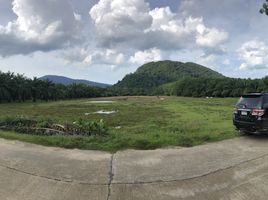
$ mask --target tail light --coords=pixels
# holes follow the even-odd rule
[[[251,114],[253,115],[251,116],[263,116],[265,112],[265,110],[263,109],[253,109]]]
[[[234,114],[238,114],[238,112],[237,108],[234,108],[233,112]]]

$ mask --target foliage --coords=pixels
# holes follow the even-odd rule
[[[100,119],[98,122],[94,121],[89,121],[81,119],[75,122],[74,121],[74,125],[79,128],[80,132],[85,135],[91,135],[93,134],[98,135],[102,135],[107,133],[108,129],[103,120],[104,119]]]
[[[261,79],[240,79],[224,77],[224,76],[214,71],[199,65],[192,63],[186,63],[167,61],[162,61],[158,62],[151,62],[140,67],[134,74],[130,74],[111,88],[115,94],[120,95],[164,95],[173,96],[171,95],[194,97],[236,97],[240,96],[244,93],[268,91],[268,76]]]
[[[260,13],[263,14],[264,14],[268,15],[268,4],[268,0],[266,0],[267,3],[263,3],[263,5],[261,9],[260,8]]]
[[[177,82],[173,86],[173,92],[178,96],[201,97],[238,97],[245,93],[256,92],[268,91],[268,85],[267,83],[268,77],[261,79],[246,79],[224,78],[187,78]]]
[[[188,77],[211,77],[211,78],[215,77],[219,78],[224,76],[210,69],[200,65],[193,63],[186,63],[171,61],[161,61],[157,62],[151,62],[144,65],[139,68],[135,73],[126,75],[121,82],[120,81],[109,89],[115,94],[120,95],[153,95],[158,93],[157,89],[161,85],[179,80]]]
[[[0,127],[5,126],[16,127],[14,126],[21,127],[32,127],[36,126],[38,122],[36,121],[38,120],[33,119],[33,118],[21,116],[19,116],[12,118],[13,117],[9,117],[2,119],[0,119]]]
[[[86,136],[95,135],[99,135],[99,136],[107,134],[107,128],[103,120],[95,121],[84,120],[80,119],[80,120],[71,124],[66,123],[66,125],[56,124],[51,120],[35,119],[30,117],[24,116],[18,116],[14,117],[7,117],[3,119],[0,119],[0,129],[7,130],[11,130],[22,133],[29,134],[53,135],[55,134],[72,135],[81,135]]]
[[[35,134],[44,134],[45,132],[43,128],[47,128],[49,123],[47,121],[41,120],[37,120],[30,117],[24,116],[17,116],[15,117],[8,117],[1,119],[0,120],[0,129],[5,130],[12,130],[20,133]],[[48,125],[44,127],[44,124]]]
[[[64,99],[77,98],[82,98],[99,97],[105,94],[105,89],[93,87],[82,84],[74,84],[66,86],[59,84],[55,84],[50,81],[46,80],[40,80],[36,78],[31,79],[27,78],[22,75],[18,74],[16,75],[10,72],[4,73],[0,71],[0,102],[24,102],[27,100],[32,100],[34,103],[38,100],[44,100],[44,101]]]
[[[93,87],[81,84],[63,85],[59,84],[55,84],[49,81],[43,81],[36,78],[28,79],[22,75],[10,73],[11,72],[5,73],[0,72],[0,102],[24,102],[28,100],[35,102],[38,100],[49,101],[54,100],[52,101],[67,99],[86,98],[112,96],[117,96],[121,95],[126,96],[140,95],[144,96],[149,95],[166,95],[171,96],[175,95],[179,96],[200,97],[237,97],[244,93],[255,92],[268,91],[268,77],[260,79],[238,79],[225,77],[222,75],[210,69],[194,63],[187,63],[168,61],[160,61],[158,62],[150,62],[140,67],[135,73],[126,75],[124,79],[110,88],[106,89]]]

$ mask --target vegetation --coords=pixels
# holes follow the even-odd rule
[[[260,8],[260,13],[263,14],[263,13],[267,15],[268,15],[268,4],[268,0],[266,0],[267,3],[263,3],[263,5],[261,9]]]
[[[171,145],[190,146],[235,137],[235,132],[231,122],[232,114],[232,107],[237,99],[231,98],[207,98],[211,97],[237,97],[243,93],[268,91],[268,77],[261,79],[239,79],[229,78],[202,66],[192,63],[186,63],[166,61],[146,63],[133,74],[128,75],[120,82],[108,89],[96,88],[81,84],[63,85],[37,79],[30,79],[18,74],[0,72],[0,118],[0,137],[21,140],[40,144],[70,148],[95,149],[113,151],[129,148],[140,149],[152,149]],[[80,98],[121,95],[142,95],[169,95],[174,97],[152,97],[148,96],[138,97],[107,97],[102,100],[112,100],[112,103],[95,103],[87,99]],[[111,114],[101,115],[104,111],[116,111]],[[190,97],[207,97],[205,98],[188,98]],[[78,98],[80,100],[65,100]],[[175,97],[176,95],[186,97]]]
[[[255,80],[248,79],[244,79],[226,78],[228,77],[222,78],[208,78],[186,78],[179,81],[163,85],[159,87],[158,92],[163,95],[175,95],[179,96],[198,97],[238,97],[245,93],[256,92],[268,91],[268,77],[261,79],[253,79]]]
[[[220,78],[224,77],[224,76],[210,69],[200,65],[193,63],[186,63],[171,61],[161,61],[157,62],[151,62],[144,65],[139,68],[135,73],[131,74],[125,76],[122,81],[120,81],[111,88],[114,94],[121,95],[152,95],[159,94],[158,87],[164,84],[180,80],[184,78],[190,77],[194,77],[196,78],[201,77]]]
[[[27,78],[22,75],[8,72],[9,73],[4,73],[0,71],[0,102],[24,102],[27,100],[32,100],[34,103],[38,100],[43,100],[47,101],[52,100],[66,99],[75,98],[81,98],[98,97],[103,95],[105,91],[104,89],[92,87],[82,84],[74,84],[66,86],[61,84],[55,84],[47,80],[43,81],[36,78],[31,79]]]
[[[51,81],[56,84],[70,85],[75,84],[82,84],[93,87],[106,88],[110,86],[109,84],[99,83],[86,80],[80,79],[72,79],[67,77],[54,75],[48,75],[38,78],[45,81],[46,80],[47,80]]]
[[[84,98],[112,96],[155,95],[181,96],[194,97],[236,97],[240,96],[244,93],[268,91],[268,76],[261,79],[241,79],[229,78],[203,66],[192,63],[185,63],[169,61],[160,61],[148,63],[140,67],[135,73],[127,75],[123,79],[113,86],[105,89],[93,87],[83,84],[76,84],[66,85],[53,83],[47,80],[41,80],[36,78],[32,79],[28,79],[22,75],[15,75],[12,73],[0,73],[0,102],[23,102],[27,100],[31,100],[35,102],[39,100],[47,101],[52,100],[56,100]]]
[[[78,118],[82,120],[79,126],[84,123],[94,121],[98,122],[102,119],[109,128],[106,134],[93,134],[88,136],[74,135],[64,135],[60,134],[47,136],[41,135],[20,134],[13,131],[0,131],[0,137],[10,139],[15,139],[33,143],[51,146],[56,146],[68,148],[95,149],[99,150],[114,151],[130,148],[137,149],[152,149],[169,146],[189,146],[198,145],[203,143],[236,137],[236,132],[232,124],[232,110],[237,98],[226,98],[222,99],[216,98],[163,97],[111,97],[109,98],[94,99],[97,100],[109,100],[114,102],[100,103],[94,103],[91,99],[48,102],[0,104],[0,116],[12,118],[22,115],[27,116],[31,116],[35,119],[50,119],[53,123],[62,124],[73,124]],[[118,111],[110,115],[98,114],[95,112],[100,110],[105,111]],[[81,126],[87,127],[89,125],[85,124]]]
[[[81,119],[72,123],[58,124],[55,123],[51,120],[36,119],[31,117],[23,116],[18,116],[14,117],[7,117],[3,119],[0,119],[0,129],[5,130],[12,130],[17,132],[26,134],[47,135],[79,135],[83,136],[98,135],[102,136],[107,134],[107,128],[102,119],[97,122],[95,121],[83,120]]]
[[[194,97],[236,97],[240,96],[244,93],[268,91],[268,77],[261,79],[241,79],[229,78],[203,66],[192,63],[185,63],[169,61],[161,61],[159,62],[151,62],[140,67],[135,73],[127,75],[124,79],[113,86],[110,91],[112,95],[172,95]]]

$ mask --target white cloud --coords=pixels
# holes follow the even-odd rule
[[[143,0],[134,0],[130,1],[116,0],[100,0],[90,11],[90,15],[94,23],[96,30],[96,34],[103,47],[114,48],[131,48],[137,50],[144,50],[153,48],[157,48],[163,50],[174,50],[192,48],[204,48],[218,51],[223,48],[222,45],[228,40],[228,32],[214,28],[210,28],[206,27],[201,17],[195,18],[190,16],[183,18],[180,17],[179,13],[173,13],[169,7],[163,7],[150,10],[149,5]]]
[[[84,60],[83,62],[85,63],[92,64],[100,64],[115,65],[119,65],[123,63],[124,63],[125,59],[124,55],[122,53],[118,53],[117,51],[110,49],[108,49],[104,51],[95,51],[87,56]]]
[[[53,50],[67,46],[73,41],[77,41],[78,37],[77,33],[78,33],[80,25],[77,20],[78,15],[75,16],[68,1],[61,0],[57,1],[45,0],[13,0],[13,11],[17,18],[15,21],[10,21],[7,25],[3,26],[0,25],[0,55],[5,56],[16,54],[25,54],[40,50],[45,51]],[[60,10],[65,12],[58,11]]]
[[[101,42],[107,45],[112,45],[117,42],[128,40],[130,40],[142,34],[143,30],[149,27],[152,23],[152,19],[149,13],[149,5],[143,0],[133,0],[129,1],[121,0],[100,0],[97,4],[92,7],[89,13],[95,25],[97,33]]]
[[[217,70],[216,59],[217,61],[217,56],[213,54],[209,55],[204,55],[200,57],[197,59],[197,63],[198,63],[205,66],[215,70],[216,68]]]
[[[229,59],[227,57],[225,60],[224,58],[223,64],[226,65],[230,65],[231,63]]]
[[[61,55],[67,63],[68,64],[77,62],[83,64],[84,66],[99,65],[111,65],[109,66],[115,65],[121,66],[126,60],[125,55],[113,49],[97,50],[92,50],[88,48],[82,48],[76,47],[66,50],[62,51]],[[112,67],[115,68],[114,66]]]
[[[173,14],[169,7],[164,7],[162,8],[156,8],[150,11],[149,13],[152,17],[153,21],[150,28],[152,30],[156,30],[160,28],[165,28],[162,26],[166,26],[176,15],[174,12]]]
[[[181,17],[180,13],[175,13],[168,7],[150,8],[149,4],[144,0],[93,0],[97,3],[89,10],[90,19],[85,17],[85,12],[75,8],[75,3],[68,0],[13,0],[13,11],[17,18],[2,27],[0,24],[0,56],[7,56],[19,54],[27,54],[38,51],[47,52],[57,50],[58,55],[70,63],[80,64],[84,66],[100,65],[113,66],[113,68],[124,66],[133,66],[133,64],[142,64],[146,62],[160,60],[170,56],[162,56],[167,54],[170,55],[175,52],[186,50],[190,52],[194,50],[199,50],[205,53],[207,57],[218,51],[223,51],[224,45],[228,38],[228,32],[212,27],[208,27],[205,23],[202,17],[195,17],[187,16]],[[87,30],[87,37],[83,37],[85,33]],[[87,26],[82,28],[82,23]]]
[[[268,47],[264,42],[257,40],[250,40],[252,41],[245,42],[237,51],[240,58],[243,62],[240,66],[240,69],[243,70],[259,69],[268,68]]]
[[[228,33],[224,31],[221,31],[215,28],[207,28],[203,25],[201,24],[197,26],[197,32],[200,34],[197,34],[196,39],[197,46],[198,45],[202,47],[208,47],[212,48],[216,47],[220,47],[220,45],[227,41],[228,37]]]
[[[66,64],[68,64],[78,62],[82,63],[89,54],[88,50],[87,48],[79,47],[75,47],[73,48],[65,49],[61,51],[59,51],[59,57],[63,58],[66,62]]]
[[[97,37],[96,42],[104,49],[114,49],[120,52],[124,52],[127,62],[124,66],[134,64],[143,64],[147,62],[159,60],[163,59],[163,53],[171,54],[169,53],[180,50],[194,50],[198,49],[202,50],[204,55],[199,60],[203,63],[207,63],[213,67],[217,57],[213,54],[220,54],[225,51],[224,46],[229,37],[226,31],[211,27],[206,26],[202,17],[193,17],[189,16],[183,17],[178,13],[173,13],[169,7],[165,7],[155,8],[150,10],[149,5],[143,0],[133,0],[129,1],[117,0],[100,0],[96,5],[92,7],[89,13],[94,25]],[[129,57],[130,54],[134,56]]]
[[[82,16],[79,14],[74,12],[74,14],[73,12],[75,20],[80,21],[82,20]]]
[[[140,64],[140,65],[149,62],[162,60],[163,58],[162,52],[159,49],[153,48],[148,50],[143,51],[139,51],[134,54],[134,56],[131,56],[129,60],[131,62],[129,63]]]

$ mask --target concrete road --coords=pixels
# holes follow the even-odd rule
[[[253,136],[245,137],[189,148],[162,149],[149,151],[137,151],[131,150],[123,151],[112,154],[96,151],[70,150],[46,147],[14,141],[0,139],[0,200],[161,200],[177,200],[181,199],[190,200],[215,200],[220,199],[225,200],[229,199],[240,200],[268,200],[268,137]]]

